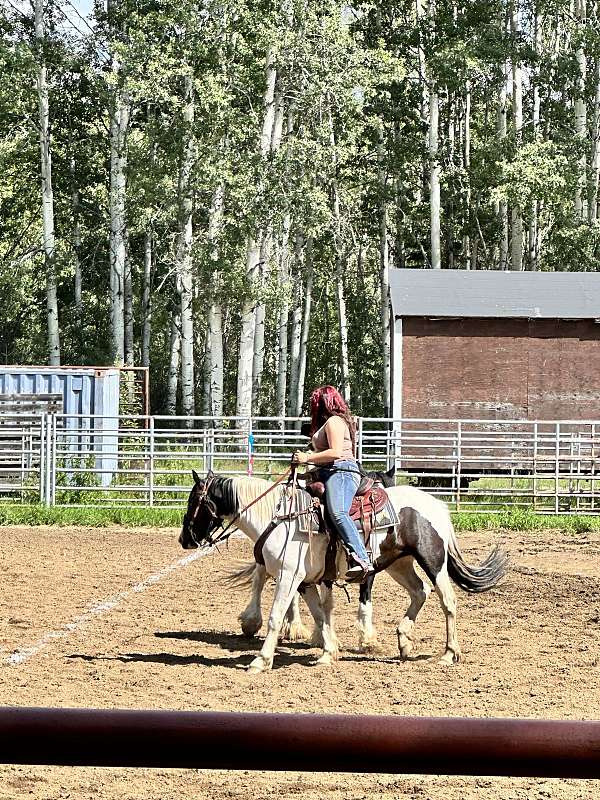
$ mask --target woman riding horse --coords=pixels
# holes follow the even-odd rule
[[[347,581],[364,581],[374,570],[363,541],[349,514],[351,504],[360,483],[361,477],[356,459],[355,424],[347,404],[341,395],[333,386],[325,385],[314,390],[311,395],[311,451],[295,451],[291,459],[295,465],[312,464],[320,467],[319,478],[326,486],[325,503],[330,523],[349,552],[349,568],[346,574]]]

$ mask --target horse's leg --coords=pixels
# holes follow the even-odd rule
[[[320,596],[325,617],[323,629],[323,655],[318,659],[317,663],[321,665],[329,665],[338,658],[339,652],[339,648],[338,641],[334,626],[334,597],[332,584],[325,582],[322,586]]]
[[[281,573],[277,581],[274,599],[268,622],[268,631],[259,655],[252,661],[248,668],[249,673],[258,673],[272,668],[274,654],[285,615],[299,586],[304,578],[304,574],[290,571]]]
[[[250,601],[248,605],[241,613],[238,618],[241,624],[242,632],[247,636],[254,636],[260,629],[262,625],[261,598],[262,593],[267,577],[266,568],[262,565],[256,564],[252,579],[252,593]]]
[[[306,587],[304,598],[310,610],[315,622],[315,635],[312,641],[322,641],[323,653],[317,661],[318,665],[331,665],[339,656],[338,642],[333,623],[333,594],[331,586],[322,588],[320,595],[318,589],[314,584]]]
[[[371,599],[372,587],[376,575],[370,575],[364,582],[360,584],[359,597],[358,617],[357,621],[359,630],[359,650],[365,653],[376,652],[380,649],[378,643],[377,634],[373,624],[373,611]]]
[[[301,641],[306,640],[310,637],[310,633],[308,629],[303,623],[300,615],[299,598],[299,594],[296,592],[288,609],[281,631],[281,638],[291,641]]]
[[[437,576],[435,582],[435,589],[446,618],[446,627],[447,631],[446,650],[440,661],[441,664],[450,665],[459,661],[461,654],[460,647],[458,642],[456,626],[456,615],[457,605],[455,593],[448,574],[446,566],[444,567]]]
[[[413,642],[412,637],[417,615],[426,601],[431,591],[430,586],[417,574],[413,557],[405,557],[396,561],[388,567],[387,571],[394,580],[408,591],[410,598],[410,604],[403,618],[397,628],[398,644],[401,657],[405,659],[409,657],[413,649]]]

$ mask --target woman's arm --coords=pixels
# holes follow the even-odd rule
[[[327,465],[343,457],[343,447],[346,424],[339,416],[332,416],[327,421],[325,425],[325,430],[329,447],[328,449],[318,452],[310,452],[296,451],[292,458],[293,462],[297,464],[304,464]]]

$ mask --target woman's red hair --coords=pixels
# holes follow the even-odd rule
[[[353,450],[355,453],[355,423],[347,403],[337,389],[333,386],[329,385],[325,385],[314,390],[311,395],[310,399],[311,415],[311,436],[332,416],[339,416],[345,421],[349,429]]]

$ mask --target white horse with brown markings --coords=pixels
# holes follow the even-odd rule
[[[269,576],[264,565],[256,562],[252,563],[232,572],[226,578],[226,585],[233,587],[251,587],[251,596],[249,602],[238,617],[244,636],[255,636],[262,627],[263,619],[261,604],[262,593]],[[359,585],[359,598],[357,619],[358,635],[358,650],[363,653],[379,652],[378,636],[373,621],[372,590],[375,578],[375,574],[371,574]],[[314,645],[320,647],[322,643],[318,629],[314,629],[312,635],[302,621],[300,613],[299,595],[296,593],[286,614],[279,638],[289,641],[311,640]],[[361,467],[361,472],[375,487],[388,488],[395,486],[395,465],[387,470],[378,470],[365,472]],[[378,536],[376,531],[373,536],[375,542]],[[195,479],[199,480],[198,476],[193,472]]]
[[[249,665],[249,671],[256,673],[271,669],[277,643],[284,620],[296,593],[300,589],[310,610],[323,643],[323,652],[317,664],[331,664],[338,658],[338,643],[333,620],[333,594],[331,584],[324,585],[320,594],[318,587],[324,574],[328,536],[310,535],[301,531],[297,520],[279,519],[278,512],[284,501],[285,486],[272,484],[259,478],[219,476],[209,473],[203,481],[194,473],[194,481],[178,542],[186,549],[214,543],[213,535],[220,527],[234,524],[255,544],[269,525],[273,529],[261,548],[266,572],[276,579],[275,593],[268,623],[268,630],[260,653]],[[447,506],[424,491],[408,486],[398,486],[386,490],[398,521],[384,533],[374,549],[376,571],[384,570],[410,594],[410,604],[396,631],[401,657],[408,658],[412,651],[415,620],[432,589],[414,568],[419,565],[433,585],[446,617],[446,647],[440,662],[450,665],[460,659],[460,650],[456,630],[456,599],[450,579],[466,591],[476,593],[492,589],[507,571],[507,555],[496,547],[479,566],[469,565],[462,556]],[[338,579],[347,572],[347,560],[343,547],[338,547],[336,564]]]

